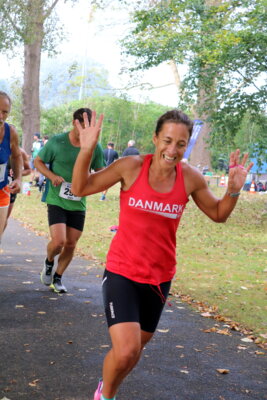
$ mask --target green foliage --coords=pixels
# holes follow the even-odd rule
[[[208,120],[212,126],[211,139],[211,151],[216,153],[221,151],[220,141],[224,142],[225,152],[235,143],[235,137],[247,112],[255,118],[259,118],[264,114],[267,97],[266,74],[267,23],[266,0],[246,0],[241,2],[234,0],[208,2],[204,0],[160,0],[152,2],[143,2],[133,15],[132,21],[134,26],[129,35],[122,42],[127,56],[135,56],[134,65],[130,67],[131,71],[149,68],[173,59],[177,64],[184,64],[188,65],[188,71],[182,83],[183,103],[187,108],[191,105],[197,111],[198,115]],[[201,95],[204,101],[199,101]],[[215,147],[218,142],[219,148]]]
[[[103,113],[105,116],[100,140],[103,147],[106,147],[107,141],[114,141],[116,150],[120,153],[127,147],[127,143],[130,138],[136,140],[137,146],[141,152],[152,152],[154,147],[152,143],[152,135],[155,129],[156,121],[168,108],[164,106],[154,103],[142,104],[131,101],[126,98],[121,98],[109,96],[102,96],[100,97],[95,97],[78,100],[56,107],[42,111],[41,116],[41,132],[50,136],[65,131],[70,130],[72,126],[72,116],[74,111],[79,108],[87,106],[92,109],[95,109],[98,114]]]
[[[59,44],[63,37],[63,27],[58,24],[58,18],[54,10],[54,8],[59,0],[54,1],[50,0],[0,0],[0,50],[7,52],[12,51],[19,45],[31,44],[38,40],[42,41],[42,48],[50,54],[55,53],[56,46]]]

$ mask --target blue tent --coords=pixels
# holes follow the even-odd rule
[[[259,164],[257,160],[257,158],[251,158],[251,160],[254,164],[251,170],[250,169],[250,173],[261,174],[266,174],[267,172],[267,163],[265,160],[264,162],[261,156],[261,167]],[[267,150],[266,153],[267,155]]]

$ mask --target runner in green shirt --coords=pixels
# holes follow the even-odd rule
[[[82,233],[84,224],[86,208],[86,198],[74,196],[71,191],[71,185],[72,173],[75,162],[80,150],[79,132],[75,126],[74,122],[77,118],[83,125],[83,113],[86,112],[90,121],[91,117],[91,110],[87,108],[82,108],[75,111],[73,115],[73,129],[69,132],[59,134],[52,137],[40,151],[36,157],[34,162],[36,167],[48,180],[48,189],[45,201],[48,207],[48,220],[51,238],[47,246],[47,254],[41,274],[41,282],[50,287],[56,292],[64,293],[68,291],[61,281],[62,275],[70,263],[73,257],[76,245]],[[105,165],[102,146],[98,143],[95,149],[90,168],[92,170],[97,171],[103,168]],[[59,254],[57,267],[53,277],[52,272],[54,265],[54,257]]]

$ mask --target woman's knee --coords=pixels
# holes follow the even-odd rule
[[[124,371],[131,369],[137,362],[139,360],[141,352],[141,348],[140,346],[136,346],[132,347],[128,346],[115,352],[115,357],[117,369]]]

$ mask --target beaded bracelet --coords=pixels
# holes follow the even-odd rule
[[[237,197],[242,193],[238,192],[235,192],[237,193],[228,193],[229,196],[233,198]]]

